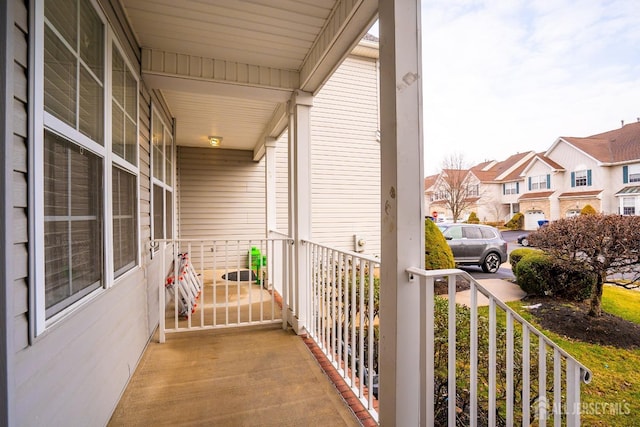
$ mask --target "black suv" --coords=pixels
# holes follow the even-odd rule
[[[499,230],[494,227],[484,225],[457,223],[437,224],[437,226],[442,232],[452,250],[455,262],[459,265],[476,265],[481,266],[483,271],[487,273],[494,273],[498,271],[500,264],[507,262],[507,242],[503,239]]]

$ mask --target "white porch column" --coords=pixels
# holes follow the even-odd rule
[[[265,145],[265,206],[266,226],[265,235],[268,239],[270,236],[270,232],[277,229],[276,211],[277,213],[276,182],[276,138],[266,138]]]
[[[265,237],[268,239],[272,237],[272,231],[277,230],[277,219],[276,156],[276,138],[267,137],[265,141],[265,225]],[[282,263],[280,258],[283,254],[283,247],[281,243],[267,244],[267,275],[266,280],[269,285],[273,285],[278,293],[283,294]]]
[[[420,426],[420,406],[421,376],[419,335],[420,327],[420,293],[419,282],[409,282],[406,267],[424,267],[424,214],[423,210],[424,182],[422,119],[422,91],[420,9],[420,0],[387,0],[379,2],[380,42],[381,148],[382,259],[380,297],[380,424],[384,426]]]
[[[296,315],[292,321],[294,329],[298,334],[304,333],[308,318],[309,302],[309,281],[306,257],[306,248],[302,245],[301,240],[311,238],[311,141],[310,112],[313,102],[313,98],[311,94],[296,90],[290,102],[289,141],[289,233],[295,241],[293,283],[296,289],[294,302]]]

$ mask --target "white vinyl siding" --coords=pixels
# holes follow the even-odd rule
[[[380,255],[380,144],[377,139],[378,123],[378,88],[377,65],[375,60],[352,56],[345,60],[315,98],[312,110],[312,237],[314,241],[347,250],[354,250],[354,234],[366,239],[365,254]]]
[[[13,245],[10,264],[13,268],[13,289],[8,294],[13,296],[13,332],[14,345],[11,347],[18,351],[28,347],[29,328],[28,321],[29,242],[28,219],[28,122],[27,118],[28,104],[28,62],[27,58],[28,46],[28,13],[23,2],[14,2],[15,12],[15,26],[13,32],[13,53],[14,57],[13,70],[13,139],[5,144],[4,150],[11,150],[13,159],[12,183],[13,195],[12,199],[13,203],[12,231]]]
[[[34,316],[27,311],[29,298],[26,285],[30,281],[39,286],[44,282],[29,269],[29,258],[35,257],[37,252],[27,253],[27,240],[34,245],[42,237],[37,235],[29,239],[26,231],[35,225],[34,216],[30,216],[29,225],[25,213],[36,211],[27,196],[27,189],[33,192],[33,179],[27,187],[27,172],[35,175],[42,172],[27,169],[28,159],[38,141],[36,128],[28,132],[28,113],[37,119],[43,110],[42,101],[38,102],[38,96],[42,91],[32,91],[27,110],[27,75],[38,74],[33,68],[27,69],[28,48],[26,33],[28,16],[42,16],[43,10],[32,9],[31,4],[40,9],[45,2],[11,1],[20,21],[15,24],[22,34],[15,49],[16,59],[14,106],[15,116],[13,147],[14,157],[14,250],[10,257],[15,273],[15,316],[12,328],[15,339],[15,354],[8,359],[15,383],[13,387],[12,425],[26,426],[39,425],[69,425],[70,420],[78,420],[84,425],[105,425],[134,370],[144,349],[157,325],[157,286],[149,286],[158,266],[151,264],[148,254],[141,260],[145,268],[133,268],[119,279],[117,285],[88,299],[81,309],[75,310],[41,335],[30,337],[28,320]],[[141,84],[140,102],[139,157],[140,179],[136,181],[139,186],[141,221],[141,237],[146,245],[149,240],[149,153],[148,144],[150,96]],[[110,16],[118,15],[108,3],[104,3],[104,12]],[[135,46],[135,40],[123,40],[122,46]],[[120,15],[114,22],[124,22],[124,16]],[[39,28],[32,37],[37,44]],[[136,236],[129,236],[139,246]],[[37,51],[37,45],[31,45],[32,51]],[[133,61],[133,70],[140,67]],[[31,307],[38,309],[33,300]],[[105,122],[106,131],[110,126]],[[106,188],[97,193],[103,194]]]
[[[180,178],[179,200],[178,209],[180,213],[180,237],[186,239],[200,238],[217,239],[236,239],[265,237],[265,187],[264,162],[253,162],[251,151],[202,148],[178,147],[178,174]]]
[[[365,254],[380,255],[380,147],[377,138],[378,123],[377,84],[377,66],[374,60],[351,56],[340,66],[315,98],[311,112],[312,150],[312,240],[345,250],[354,250],[354,234],[366,239]],[[287,207],[288,203],[287,162],[288,145],[286,132],[278,141],[276,152],[277,174],[277,222],[279,231],[287,231]]]

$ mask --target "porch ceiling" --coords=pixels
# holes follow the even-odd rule
[[[295,90],[316,93],[339,64],[356,45],[376,18],[378,0],[182,0],[120,0],[138,43],[142,48],[142,76],[149,88],[160,91],[177,122],[177,145],[208,147],[208,135],[223,136],[223,148],[253,150],[255,159],[259,158],[266,138],[279,136],[286,127],[286,102]]]

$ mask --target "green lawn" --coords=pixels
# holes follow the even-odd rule
[[[551,332],[543,330],[545,334],[592,371],[593,379],[591,383],[581,387],[583,407],[591,408],[592,414],[586,413],[582,415],[582,426],[640,426],[640,368],[640,350],[626,350],[613,347],[596,345],[567,339]],[[640,292],[606,286],[603,295],[603,309],[607,312],[640,324]],[[536,326],[535,319],[527,310],[520,308],[524,304],[519,301],[507,304]],[[613,409],[614,413],[601,413],[608,409]]]

